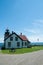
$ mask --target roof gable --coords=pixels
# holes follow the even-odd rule
[[[23,41],[27,41],[30,42],[25,35],[18,35],[14,32],[11,34],[5,39],[3,40],[5,41],[9,38],[14,34]]]
[[[14,34],[22,40],[22,38],[14,32],[13,33],[9,35],[5,40],[4,38],[4,41],[8,39],[9,38]]]

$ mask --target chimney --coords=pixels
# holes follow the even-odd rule
[[[22,33],[19,34],[22,35]]]
[[[12,30],[12,35],[14,33]]]

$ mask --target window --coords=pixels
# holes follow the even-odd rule
[[[25,43],[25,47],[27,45],[26,41]]]
[[[20,42],[17,42],[17,46],[20,46]]]
[[[15,40],[18,41],[18,37],[15,37]]]
[[[8,42],[8,47],[11,47],[11,42]]]
[[[23,47],[23,43],[22,41],[22,45]]]
[[[10,37],[10,41],[13,41],[13,37]]]

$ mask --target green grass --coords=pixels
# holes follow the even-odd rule
[[[2,50],[1,52],[5,54],[20,54],[32,52],[40,50],[43,50],[43,46],[35,46],[31,48],[26,48],[16,49],[15,52],[11,52],[10,50]]]

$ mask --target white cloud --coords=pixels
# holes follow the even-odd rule
[[[43,27],[43,20],[34,20],[32,23],[33,26],[36,27]]]
[[[28,32],[35,33],[35,31],[31,29],[24,29],[25,32]]]
[[[38,29],[24,29],[25,32],[29,33],[36,34],[40,33],[40,30]]]
[[[4,42],[4,39],[2,38],[0,38],[0,42]]]
[[[34,20],[38,23],[41,23],[42,25],[43,21],[43,20]]]
[[[40,40],[38,41],[43,42],[43,29],[42,31],[43,27],[43,20],[34,20],[32,23],[31,28],[25,28],[24,31],[25,32],[28,34],[27,36],[30,41],[33,42],[37,42],[38,37],[39,39]],[[31,34],[29,36],[29,33],[33,33]]]
[[[40,43],[41,42],[43,41],[43,34],[41,34],[41,32],[38,28],[37,30],[33,29],[26,29],[24,30],[27,34],[28,39],[32,42],[37,42],[37,40],[38,38]],[[29,36],[29,33],[33,33],[31,34]]]
[[[43,42],[43,36],[41,36],[31,35],[33,36],[29,36],[28,39],[32,42]],[[39,40],[40,41],[37,40],[38,38]]]

